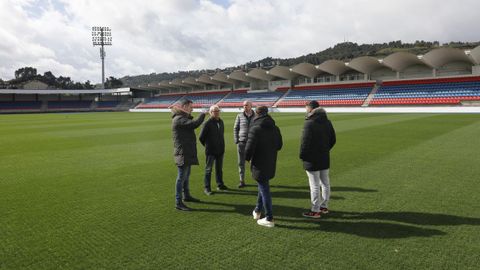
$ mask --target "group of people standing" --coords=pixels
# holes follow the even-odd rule
[[[260,226],[274,227],[272,204],[269,181],[275,177],[277,156],[277,152],[281,150],[283,145],[282,135],[274,120],[268,113],[268,108],[264,106],[257,107],[254,113],[251,101],[244,101],[243,106],[243,111],[237,115],[233,130],[235,142],[237,146],[239,177],[238,189],[245,187],[245,162],[249,161],[252,177],[258,183],[258,196],[256,205],[252,212],[253,217]],[[311,209],[301,215],[310,218],[320,218],[322,214],[327,214],[330,194],[329,174],[330,160],[330,151],[336,143],[335,131],[324,110],[319,105],[317,101],[311,101],[305,105],[307,113],[301,140],[300,157],[309,180],[311,199]],[[189,178],[192,165],[198,165],[195,129],[201,126],[205,119],[206,113],[202,112],[195,120],[191,114],[194,102],[185,99],[177,106],[172,107],[172,126],[174,149],[174,158],[178,173],[176,183],[175,208],[182,211],[191,211],[185,202],[197,202],[201,201],[191,195],[189,187]],[[211,178],[214,165],[217,190],[224,191],[228,189],[223,180],[223,160],[225,151],[224,128],[224,123],[220,116],[220,108],[216,105],[212,105],[209,110],[210,118],[204,123],[198,139],[205,148],[206,160],[204,180],[204,193],[212,196]],[[265,215],[261,219],[263,211]]]

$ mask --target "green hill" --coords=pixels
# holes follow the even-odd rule
[[[402,41],[393,41],[388,43],[368,44],[360,44],[349,42],[340,43],[334,46],[318,52],[300,56],[299,57],[282,59],[270,57],[236,66],[223,69],[200,70],[182,71],[171,73],[156,73],[134,76],[128,76],[121,78],[122,82],[127,86],[136,86],[151,83],[159,82],[163,80],[170,80],[192,76],[197,77],[203,74],[213,75],[217,72],[222,72],[229,73],[234,70],[241,69],[247,69],[259,67],[266,68],[270,68],[278,64],[285,66],[291,66],[305,62],[317,65],[327,60],[333,59],[347,61],[360,56],[370,56],[382,58],[399,51],[409,52],[415,54],[424,54],[435,48],[444,47],[450,47],[464,49],[470,49],[474,48],[480,44],[480,42],[451,42],[440,45],[438,41],[431,42],[423,41],[417,41],[414,43],[402,43]]]

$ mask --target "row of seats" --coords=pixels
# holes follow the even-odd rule
[[[221,100],[223,98],[224,98],[227,93],[221,93],[219,94],[204,94],[198,95],[200,94],[192,95],[186,95],[184,98],[188,99],[193,101],[193,106],[197,108],[206,107],[210,107],[210,106],[215,104]]]
[[[409,98],[411,99],[406,98],[404,99],[384,99],[372,100],[369,105],[419,105],[424,104],[422,105],[431,104],[446,104],[453,105],[458,104],[460,103],[460,99],[454,98]]]
[[[424,80],[406,81],[404,85],[397,82],[391,83],[392,82],[385,83],[379,88],[373,99],[369,105],[383,105],[438,104],[459,104],[463,101],[470,100],[480,100],[480,77],[470,77],[466,78],[458,78],[431,80]]]
[[[92,101],[49,101],[48,104],[48,108],[51,109],[89,109],[92,103]]]
[[[319,104],[322,106],[359,106],[363,104],[363,100],[318,100]],[[308,101],[304,100],[295,100],[291,101],[282,101],[279,105],[278,103],[278,107],[304,107]]]
[[[249,100],[256,106],[273,106],[275,103],[284,93],[278,92],[261,92],[257,93],[237,92],[233,92],[225,97],[221,103],[217,104],[221,107],[241,107],[244,101]]]
[[[318,86],[314,88],[311,86],[306,89],[302,86],[300,89],[294,88],[276,105],[279,107],[290,107],[303,106],[310,100],[317,100],[321,106],[361,106],[372,90],[373,84],[344,85],[342,89],[337,85],[328,87],[324,86]]]
[[[251,93],[244,91],[208,93],[181,95],[163,96],[152,99],[148,99],[136,108],[168,108],[183,97],[191,99],[196,107],[206,107],[216,103],[221,107],[241,107],[244,100],[251,100],[255,106],[263,105],[267,106],[290,107],[303,107],[307,101],[316,100],[323,106],[361,106],[370,94],[375,84],[372,82],[364,83],[329,85],[312,85],[296,86],[292,88],[281,87],[280,91]],[[375,106],[385,105],[458,104],[464,101],[480,101],[480,77],[462,77],[460,78],[448,78],[421,80],[405,80],[384,82],[373,96],[369,104]]]
[[[115,109],[117,107],[122,103],[118,101],[100,101],[98,102],[97,103],[97,109],[107,110],[111,109]]]
[[[3,101],[1,102],[0,103],[0,110],[40,110],[42,105],[42,102],[38,101],[23,101],[7,102]]]
[[[49,110],[86,110],[90,109],[93,101],[48,101],[46,109]],[[0,103],[0,110],[7,110],[5,111],[14,110],[33,110],[40,111],[42,107],[42,101],[12,101],[8,102],[4,101]],[[97,101],[96,104],[98,109],[103,110],[107,110],[116,109],[116,107],[120,105],[120,101]]]

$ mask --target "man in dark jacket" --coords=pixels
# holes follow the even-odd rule
[[[211,187],[211,178],[213,163],[215,163],[216,181],[218,190],[227,190],[228,188],[224,185],[223,178],[223,159],[225,150],[224,133],[224,125],[223,121],[220,117],[220,108],[216,105],[210,106],[209,112],[211,117],[204,123],[199,139],[202,145],[205,146],[206,164],[204,182],[204,192],[207,196],[212,194]]]
[[[268,113],[268,108],[264,106],[259,106],[256,111],[257,116],[254,118],[253,123],[250,129],[246,146],[246,160],[251,162],[251,168],[252,176],[258,183],[259,192],[256,206],[252,213],[254,219],[256,219],[258,224],[267,227],[274,227],[274,223],[272,209],[272,201],[270,191],[269,180],[275,177],[277,153],[282,147],[282,137],[279,129],[275,124],[275,122]],[[261,211],[265,208],[265,218],[261,219]]]
[[[310,218],[320,218],[320,214],[328,214],[328,204],[330,196],[330,183],[329,179],[330,157],[330,151],[336,143],[336,136],[335,131],[331,122],[327,117],[325,110],[319,106],[318,101],[311,101],[305,105],[307,114],[301,141],[300,158],[303,162],[303,166],[306,171],[309,181],[311,197],[311,210],[302,215]]]
[[[180,106],[173,106],[172,109],[173,114],[172,127],[172,135],[174,146],[174,158],[178,171],[178,175],[176,181],[176,209],[186,211],[192,210],[183,203],[184,202],[198,202],[199,200],[192,197],[189,188],[189,180],[191,165],[199,165],[197,155],[195,129],[201,125],[205,118],[205,113],[201,113],[195,121],[191,115],[192,110],[192,101],[186,99],[181,101]],[[183,191],[183,202],[182,200],[182,190]]]

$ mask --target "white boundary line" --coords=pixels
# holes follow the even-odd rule
[[[480,113],[480,106],[457,106],[443,107],[428,107],[423,107],[324,107],[327,112],[334,113]],[[272,112],[298,112],[305,113],[305,108],[301,107],[296,107],[294,108],[268,108]],[[170,109],[130,109],[129,112],[171,112]],[[241,112],[242,108],[222,108],[222,112]],[[194,109],[194,112],[200,112],[205,109]]]

